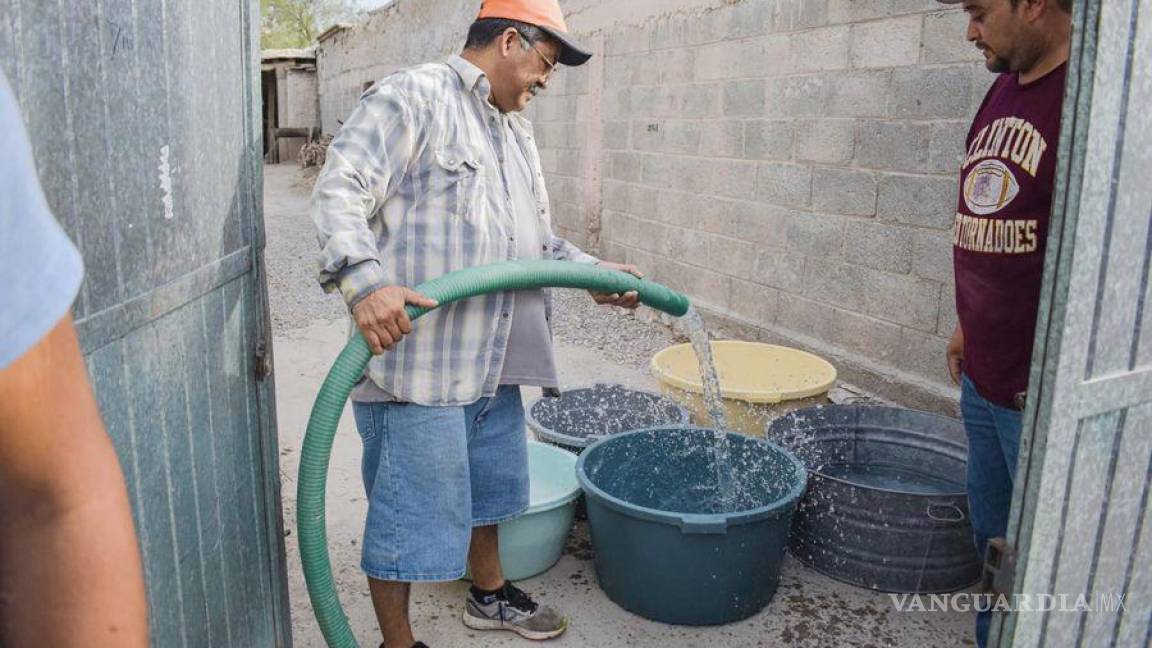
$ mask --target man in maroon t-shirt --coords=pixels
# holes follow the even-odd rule
[[[947,360],[952,379],[961,385],[961,408],[968,440],[968,488],[970,512],[977,548],[982,557],[988,540],[1006,533],[1022,419],[1023,396],[1027,389],[1053,191],[1062,102],[1071,31],[1071,0],[962,0],[969,19],[967,37],[984,53],[987,69],[1000,74],[988,92],[970,128],[961,169],[959,199],[953,230],[956,303],[959,323],[947,348]],[[977,642],[982,647],[986,642],[990,613],[980,612],[977,621]],[[951,4],[961,0],[939,0]]]

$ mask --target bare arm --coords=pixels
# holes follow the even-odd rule
[[[0,572],[0,643],[11,646],[93,646],[142,647],[148,645],[147,612],[143,576],[126,488],[115,451],[105,431],[87,376],[70,314],[32,348],[0,373]]]
[[[946,355],[949,373],[953,382],[957,385],[960,385],[963,373],[963,351],[964,339],[962,329],[958,323],[947,346]]]

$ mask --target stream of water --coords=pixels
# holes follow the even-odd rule
[[[728,425],[721,393],[719,378],[715,368],[711,347],[702,317],[693,307],[680,321],[690,339],[698,361],[702,380],[705,406],[712,423],[714,434],[712,449],[716,489],[721,502],[721,510],[729,511],[735,499],[735,482],[731,463],[728,436]]]

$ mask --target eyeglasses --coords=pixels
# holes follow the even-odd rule
[[[547,66],[548,70],[545,76],[549,77],[559,68],[559,63],[550,61],[546,55],[530,40],[522,32],[518,31],[517,32],[526,44],[530,46],[544,62]]]

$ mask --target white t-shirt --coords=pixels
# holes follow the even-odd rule
[[[0,370],[6,368],[42,339],[67,313],[78,292],[83,276],[83,262],[77,249],[56,221],[47,203],[37,176],[30,144],[14,97],[4,76],[0,73],[0,150],[5,152],[0,157]]]

